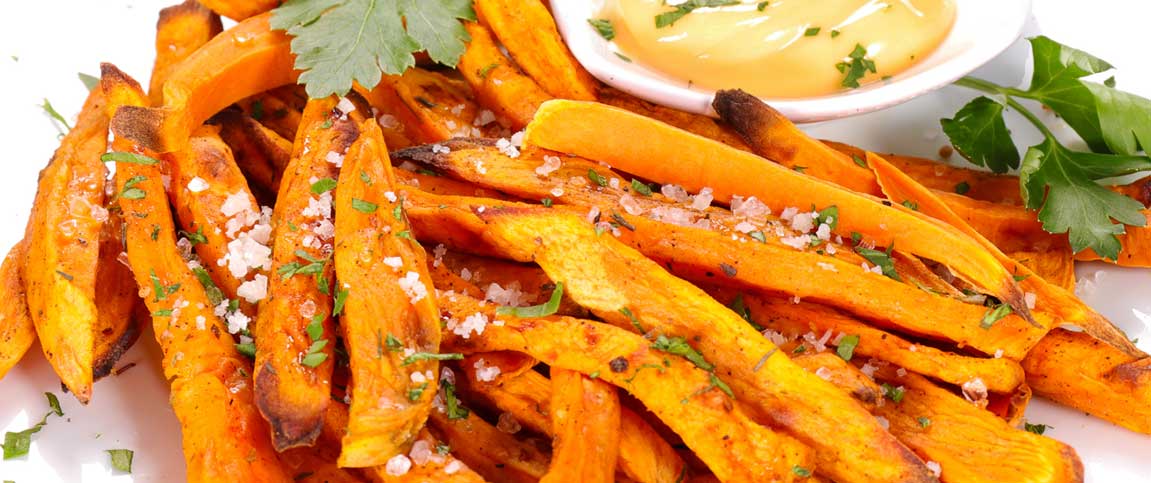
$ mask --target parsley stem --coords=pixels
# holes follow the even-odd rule
[[[1048,139],[1056,139],[1055,135],[1050,131],[1044,123],[1027,108],[1015,100],[1013,96],[1027,97],[1026,92],[1018,89],[1000,86],[996,84],[980,79],[968,76],[955,80],[954,85],[965,87],[994,95],[999,95],[1003,97],[1005,105],[1015,110],[1024,117],[1044,135]]]

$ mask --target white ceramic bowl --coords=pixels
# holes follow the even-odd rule
[[[873,111],[901,103],[948,84],[972,71],[1001,53],[1018,38],[1031,10],[1031,0],[956,0],[956,20],[952,31],[932,54],[907,70],[887,80],[837,94],[797,99],[763,99],[795,122],[812,122],[840,118]],[[710,104],[715,91],[696,87],[686,87],[683,83],[635,62],[628,62],[615,55],[612,45],[599,36],[586,20],[595,17],[603,0],[551,0],[551,6],[559,28],[573,54],[590,73],[607,84],[649,101],[685,111],[715,116]]]

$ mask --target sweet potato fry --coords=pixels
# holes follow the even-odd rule
[[[466,370],[470,382],[464,387],[469,395],[473,394],[490,402],[492,406],[514,415],[517,421],[534,431],[544,434],[552,435],[551,409],[551,385],[547,378],[536,372],[529,370],[517,375],[514,371],[502,370],[494,382],[478,381],[476,370]],[[670,445],[641,417],[625,407],[621,408],[618,470],[625,476],[639,483],[675,483],[686,471],[684,462]],[[492,353],[487,353],[482,356],[486,366],[508,367],[492,360]],[[469,362],[480,358],[474,355],[465,358],[464,367],[470,367]]]
[[[654,330],[696,341],[703,356],[713,362],[731,385],[742,404],[752,409],[754,414],[781,427],[814,449],[819,471],[839,481],[931,481],[931,476],[921,461],[886,433],[862,408],[835,387],[796,366],[746,322],[695,287],[666,273],[658,264],[610,237],[598,237],[588,223],[573,215],[547,209],[510,208],[486,210],[478,215],[486,222],[485,237],[523,261],[534,260],[557,282],[562,281],[573,299],[607,321],[630,328],[634,320],[646,331]],[[540,237],[536,229],[546,225],[548,237]],[[721,480],[726,476],[712,467]]]
[[[873,153],[868,153],[867,159],[886,195],[894,201],[911,200],[924,213],[951,225],[981,245],[1006,268],[1021,279],[1020,286],[1032,293],[1035,299],[1028,305],[1034,305],[1039,312],[1046,313],[1067,323],[1074,324],[1132,356],[1144,355],[1126,336],[1123,332],[1068,291],[1034,275],[1030,269],[1005,255],[993,244],[968,225],[928,190]],[[1048,317],[1037,317],[1048,331],[1056,322]]]
[[[643,100],[621,91],[607,86],[602,86],[598,92],[598,102],[613,106],[663,122],[689,132],[718,141],[734,148],[750,152],[750,149],[740,136],[728,126],[720,123],[709,117],[680,111]]]
[[[541,106],[524,137],[527,144],[609,163],[613,167],[654,181],[679,184],[693,192],[709,186],[716,200],[729,203],[734,195],[755,196],[774,210],[781,211],[789,207],[838,206],[839,219],[834,232],[846,237],[856,231],[885,247],[898,240],[902,250],[940,263],[1012,307],[1015,312],[1030,320],[1030,312],[1011,274],[986,250],[961,232],[901,206],[886,206],[873,199],[771,163],[762,158],[625,111],[595,103],[555,100]],[[741,176],[729,176],[736,171]]]
[[[263,205],[272,205],[279,190],[282,176],[287,166],[292,153],[292,141],[284,138],[237,109],[228,108],[214,115],[211,122],[219,126],[219,135],[231,149],[236,163],[248,181],[253,193]]]
[[[874,411],[883,396],[883,391],[880,386],[854,366],[847,362],[834,352],[805,352],[792,356],[791,360],[798,366],[838,387],[857,401],[869,411]]]
[[[890,431],[925,459],[937,463],[942,470],[941,481],[958,483],[975,482],[1083,482],[1083,467],[1074,449],[1058,441],[1014,428],[990,413],[977,408],[964,399],[936,386],[917,374],[909,373],[903,376],[885,375],[881,372],[881,379],[903,392],[900,401],[889,401],[876,411],[888,421]]]
[[[927,345],[916,344],[828,308],[807,302],[796,303],[792,300],[744,294],[739,296],[753,321],[764,328],[775,331],[792,340],[801,339],[809,332],[820,339],[825,333],[855,335],[860,337],[853,353],[857,356],[874,358],[951,384],[960,385],[979,378],[991,392],[1006,393],[1014,390],[1024,382],[1024,373],[1018,363],[1006,358],[978,358],[940,350]]]
[[[6,302],[0,309],[0,381],[5,374],[18,363],[35,341],[36,334],[26,301],[25,290],[20,267],[24,263],[26,244],[22,241],[11,248],[0,266],[0,292]]]
[[[474,5],[480,22],[487,26],[507,49],[515,63],[553,97],[580,100],[595,100],[597,82],[574,58],[561,38],[551,14],[540,0],[477,0]]]
[[[465,26],[471,38],[466,51],[460,60],[458,69],[473,90],[479,103],[509,121],[513,129],[522,129],[530,122],[540,105],[551,98],[533,79],[525,75],[500,51],[490,30],[486,27],[477,23],[466,23]]]
[[[331,316],[333,267],[329,260],[334,227],[331,215],[332,191],[340,170],[326,159],[329,152],[345,153],[359,135],[358,123],[334,111],[336,99],[312,100],[305,112],[295,152],[285,173],[283,186],[272,217],[272,264],[266,300],[261,303],[254,333],[256,342],[255,387],[257,405],[272,429],[272,438],[277,450],[312,444],[322,428],[324,414],[330,402],[335,327]]]
[[[1083,411],[1137,432],[1151,434],[1151,385],[1151,359],[1132,357],[1085,333],[1054,329],[1037,345],[1023,362],[1028,382],[1037,394],[1063,404]]]
[[[403,210],[403,200],[395,194],[397,183],[388,158],[382,135],[374,119],[369,119],[360,126],[360,137],[347,152],[335,197],[335,268],[339,284],[333,291],[336,297],[336,313],[343,304],[341,322],[352,373],[350,420],[340,459],[341,466],[358,467],[380,465],[409,445],[428,417],[437,385],[433,377],[423,383],[413,382],[411,374],[438,371],[437,357],[440,335],[439,317],[422,247],[412,238]],[[386,339],[412,352],[387,350]]]
[[[470,282],[481,290],[481,294],[485,294],[489,291],[512,290],[518,291],[521,304],[532,305],[545,303],[556,286],[538,266],[517,263],[500,259],[470,255],[448,250],[439,260],[454,273],[468,274]],[[566,296],[561,301],[556,313],[563,315],[587,317],[587,311]]]
[[[253,16],[266,12],[278,6],[281,2],[274,0],[203,0],[202,3],[212,10],[224,16],[237,21],[241,21]]]
[[[22,273],[27,295],[27,304],[45,355],[64,385],[81,403],[87,403],[92,391],[95,331],[99,322],[95,303],[97,270],[103,226],[108,216],[104,204],[104,181],[107,171],[100,159],[107,146],[108,115],[105,111],[106,99],[101,89],[92,89],[74,127],[65,135],[49,163],[40,174],[36,196],[25,232],[26,254]]]
[[[236,103],[248,116],[274,132],[284,139],[295,139],[301,120],[302,113],[269,92],[263,92],[241,100]]]
[[[195,0],[185,0],[183,3],[162,9],[157,23],[155,44],[156,58],[154,62],[148,91],[150,100],[153,105],[161,105],[163,101],[162,96],[162,86],[176,65],[223,30],[219,16]]]
[[[172,152],[184,147],[193,131],[212,115],[235,102],[268,89],[296,82],[299,73],[293,69],[294,58],[290,50],[290,38],[282,31],[271,29],[269,25],[270,14],[266,13],[245,20],[216,36],[173,69],[163,87],[164,106],[160,107],[126,106],[115,114],[111,124],[116,135],[133,140],[150,149],[160,152]]]
[[[373,106],[381,106],[385,112],[391,113],[392,119],[385,118],[381,124],[402,123],[405,136],[417,143],[434,143],[457,137],[498,137],[506,131],[497,120],[495,114],[476,105],[470,87],[467,83],[440,73],[412,67],[400,76],[385,76],[377,86],[365,95]]]
[[[191,482],[210,482],[226,480],[280,482],[292,481],[283,471],[267,436],[268,430],[253,403],[248,362],[236,349],[221,320],[215,315],[207,294],[176,249],[176,232],[161,179],[162,173],[155,154],[122,137],[116,137],[112,148],[120,153],[115,176],[119,205],[125,216],[128,263],[151,313],[154,331],[163,353],[162,368],[172,387],[171,404],[181,424],[187,479]],[[123,105],[145,106],[148,101],[137,83],[110,64],[103,64],[101,88],[108,98],[108,111]]]
[[[519,483],[537,482],[547,473],[548,456],[535,446],[521,442],[470,412],[459,418],[451,418],[442,411],[437,410],[432,412],[429,422],[435,433],[448,443],[457,457],[488,481]]]
[[[618,396],[614,387],[596,379],[592,379],[577,372],[556,368],[551,370],[552,391],[551,406],[553,434],[553,453],[548,472],[540,481],[544,483],[589,482],[613,483],[619,450],[620,430],[620,408]]]
[[[122,213],[113,208],[115,201],[108,209],[108,218],[103,227],[96,277],[96,295],[97,323],[94,330],[93,377],[99,379],[111,374],[120,358],[136,341],[149,318],[148,313],[140,296],[131,269],[119,260],[125,249]]]
[[[884,154],[880,156],[929,189],[941,192],[961,194],[972,199],[999,204],[1021,206],[1022,202],[1020,195],[1019,177],[1011,175],[1001,175],[979,170],[962,168],[924,158],[894,154]],[[835,150],[850,156],[856,156],[862,159],[866,158],[866,151],[857,147],[833,141],[823,140],[822,142]]]
[[[843,154],[804,133],[791,121],[758,98],[739,89],[716,91],[712,106],[722,119],[734,128],[755,153],[791,169],[798,169],[811,176],[833,182],[853,191],[880,196],[880,190],[873,174],[869,172],[860,158]]]
[[[595,374],[600,379],[628,391],[681,437],[685,443],[722,481],[795,481],[794,467],[812,468],[808,448],[790,437],[777,433],[752,421],[743,409],[745,400],[733,400],[725,383],[717,373],[704,371],[686,359],[658,351],[649,340],[607,324],[555,316],[543,318],[513,318],[500,324],[488,323],[482,334],[472,334],[466,339],[455,333],[445,333],[445,345],[467,353],[500,350],[514,350],[527,353],[556,368],[577,371],[586,375]],[[484,306],[457,295],[456,300],[446,299],[442,306],[451,317],[461,318],[478,312],[490,320],[496,320],[495,306]]]

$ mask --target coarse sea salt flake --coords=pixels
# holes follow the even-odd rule
[[[198,193],[207,190],[209,187],[208,183],[203,179],[197,176],[191,179],[187,184],[187,188],[190,192],[194,193]]]
[[[414,304],[428,295],[427,288],[420,280],[419,273],[412,271],[408,271],[404,277],[399,279],[398,282],[401,288],[409,298],[410,302]]]
[[[408,473],[412,466],[412,462],[406,455],[400,454],[394,456],[388,460],[385,465],[385,470],[388,475],[393,476],[402,476]]]

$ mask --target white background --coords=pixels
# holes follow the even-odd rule
[[[57,145],[57,131],[38,106],[46,98],[71,120],[87,93],[75,75],[79,72],[97,75],[100,61],[112,62],[146,85],[151,65],[156,14],[168,1],[30,1],[8,1],[0,18],[0,158],[6,173],[0,180],[0,251],[20,240],[35,190],[36,176]],[[37,346],[0,384],[0,432],[26,429],[48,411],[42,393],[49,390],[60,395],[66,417],[53,419],[35,436],[29,457],[0,462],[0,479],[19,482],[181,482],[184,470],[179,447],[179,428],[167,403],[167,386],[159,372],[157,347],[149,330],[120,363],[138,363],[130,372],[96,383],[93,402],[85,408],[63,393]],[[1111,0],[1076,2],[1064,0],[1035,0],[1034,17],[1024,35],[1043,34],[1101,57],[1118,67],[1118,87],[1151,98],[1151,68],[1144,39],[1151,12],[1151,2]],[[946,142],[938,129],[938,118],[950,115],[973,95],[958,88],[946,89],[879,113],[808,127],[813,134],[873,149],[931,156]],[[1151,473],[1151,437],[1139,435],[1037,399],[1027,413],[1030,421],[1055,426],[1047,434],[1072,444],[1082,457],[1089,482],[1147,482]],[[1081,276],[1094,281],[1095,289],[1083,292],[1084,299],[1141,341],[1141,348],[1151,351],[1151,296],[1151,273],[1086,264],[1078,268]],[[1023,82],[1028,53],[1022,41],[978,74],[1008,85]],[[134,449],[133,475],[119,474],[111,471],[105,449]],[[1015,123],[1012,130],[1025,140],[1031,131],[1025,125]]]

